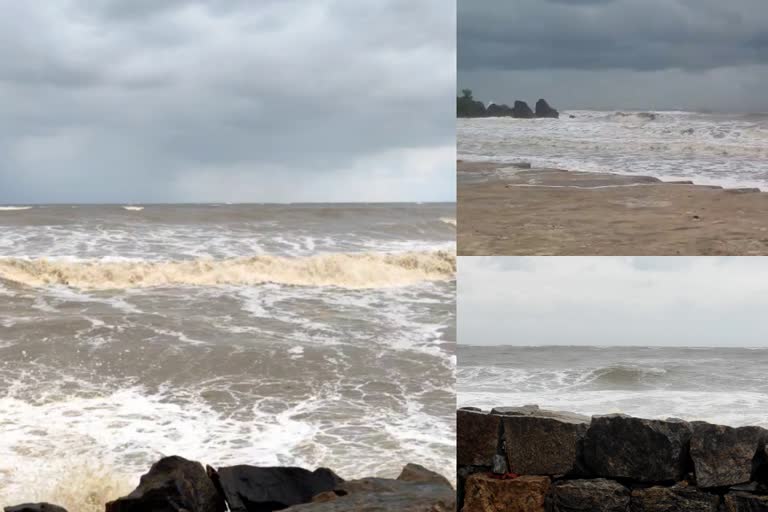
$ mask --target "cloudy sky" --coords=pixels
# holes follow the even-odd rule
[[[51,0],[44,2],[0,1],[0,204],[36,202],[212,201],[359,201],[454,200],[454,165],[455,11],[442,0]]]
[[[575,345],[768,346],[768,258],[709,257],[472,257],[459,259],[458,290],[458,339],[461,344],[492,345]]]
[[[458,0],[458,87],[474,89],[476,98],[511,103],[515,98],[533,102],[542,96],[561,109],[587,108],[704,109],[719,111],[768,111],[768,97],[764,92],[768,77],[768,10],[764,0],[504,0]]]

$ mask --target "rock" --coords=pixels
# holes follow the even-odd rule
[[[314,496],[325,492],[334,491],[343,480],[329,469],[321,468],[312,472],[305,469],[293,467],[257,467],[245,465],[219,468],[216,472],[209,468],[212,478],[220,488],[232,512],[258,512],[272,510],[280,510],[293,505],[297,505],[310,502]]]
[[[398,481],[442,484],[448,487],[452,487],[450,481],[444,476],[433,471],[429,470],[422,466],[417,464],[409,463],[403,469],[397,479]]]
[[[594,416],[584,439],[584,462],[598,476],[610,478],[628,478],[643,482],[679,481],[685,473],[685,469],[688,445],[691,435],[691,426],[683,421],[667,421],[636,418],[623,415]]]
[[[457,117],[486,117],[486,109],[484,105],[481,101],[475,101],[470,90],[463,91],[463,96],[457,98]]]
[[[493,460],[492,471],[494,474],[501,475],[507,474],[509,471],[508,465],[505,456],[500,454],[495,454]]]
[[[555,417],[525,416],[507,416],[502,418],[504,444],[510,471],[518,474],[559,476],[572,474],[578,471],[581,445],[588,428],[588,422],[583,419],[575,419],[569,416]]]
[[[496,479],[485,473],[471,475],[467,481],[463,512],[544,512],[546,498],[550,485],[549,477],[533,476],[523,476],[513,479]]]
[[[463,410],[457,410],[457,464],[462,465],[491,466],[493,462],[493,458],[499,451],[500,417],[483,412]]]
[[[187,460],[179,456],[164,457],[152,466],[147,474],[141,477],[139,486],[126,497],[107,503],[105,512],[137,512],[158,511],[223,512],[225,508],[224,500],[200,463]]]
[[[536,117],[543,118],[559,118],[559,112],[548,104],[546,100],[540,98],[535,105],[535,113]]]
[[[591,417],[569,412],[540,409],[538,405],[526,405],[521,407],[500,407],[492,409],[491,414],[502,416],[534,416],[564,419],[581,422],[590,423]],[[519,168],[530,168],[530,164],[523,161],[522,165],[528,166]]]
[[[4,512],[68,512],[65,508],[48,503],[42,502],[44,503],[30,503],[14,506],[4,507]]]
[[[593,479],[591,480],[565,480],[553,484],[549,498],[549,512],[627,512],[630,502],[630,493],[629,489],[617,482],[605,479]]]
[[[767,431],[758,427],[746,427],[736,428],[718,425],[714,425],[704,422],[692,422],[693,432],[690,443],[690,454],[693,461],[696,478],[696,482],[699,487],[722,487],[750,482],[753,471],[753,460],[758,451],[764,447]]]
[[[466,480],[472,475],[478,473],[488,473],[493,468],[486,466],[459,466],[457,470],[457,496],[458,510],[461,510],[463,506],[466,484]]]
[[[694,487],[688,487],[684,485],[676,485],[672,487],[662,487],[658,486],[644,489],[636,489],[631,492],[630,512],[718,512],[719,504],[719,496],[702,491]]]
[[[576,116],[571,114],[570,116],[569,114],[569,118],[571,119],[575,119],[576,117]]]
[[[724,512],[768,512],[768,496],[764,495],[755,495],[744,492],[730,492],[724,496],[723,505]]]
[[[452,512],[456,510],[456,492],[442,477],[433,473],[406,467],[401,476],[406,475],[407,480],[374,478],[350,481],[339,484],[334,491],[322,493],[314,498],[312,503],[285,508],[285,512],[357,512],[361,511],[378,512],[392,511],[413,512]],[[416,480],[409,480],[415,475],[420,475]],[[432,475],[425,480],[428,472]]]
[[[517,118],[534,118],[535,114],[525,102],[518,100],[514,102],[513,112],[513,116]]]
[[[489,117],[509,117],[514,115],[514,110],[505,104],[498,105],[500,104],[491,103],[486,110],[486,115]]]

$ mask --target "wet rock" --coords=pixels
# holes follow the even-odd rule
[[[332,471],[325,468],[318,469],[313,472],[301,468],[289,467],[257,467],[245,465],[219,468],[215,471],[208,469],[212,474],[212,478],[220,488],[232,512],[258,512],[278,510],[291,506],[310,502],[314,496],[325,492],[334,491],[343,480]]]
[[[553,417],[527,416],[506,416],[502,418],[504,444],[510,471],[520,474],[533,475],[567,475],[575,473],[579,467],[580,445],[587,431],[588,422],[583,419],[573,418],[569,416]]]
[[[513,116],[517,118],[534,118],[535,114],[527,104],[526,102],[518,100],[514,102],[513,111]]]
[[[544,512],[546,498],[550,485],[549,477],[533,476],[523,476],[513,479],[499,479],[483,473],[470,476],[467,481],[463,512]]]
[[[486,115],[490,117],[509,117],[514,115],[514,112],[512,108],[505,104],[500,104],[491,103],[486,110]]]
[[[565,480],[553,484],[549,498],[549,512],[627,512],[630,502],[630,493],[629,489],[617,482],[605,479],[595,479],[591,480]]]
[[[723,503],[723,510],[726,512],[768,512],[768,496],[764,495],[756,495],[744,492],[730,492],[724,496]]]
[[[683,421],[667,421],[636,418],[623,415],[594,416],[584,439],[584,462],[598,476],[612,478],[628,478],[643,482],[679,481],[684,476],[688,445],[691,435],[691,426]]]
[[[502,416],[534,416],[556,418],[589,423],[592,419],[588,416],[564,411],[560,411],[540,409],[538,405],[527,405],[519,407],[500,407],[492,409],[491,414]],[[531,168],[529,163],[527,168]]]
[[[448,487],[452,487],[450,481],[444,476],[417,464],[409,463],[403,469],[397,479],[399,481],[410,482],[431,483],[442,484]]]
[[[414,512],[452,512],[456,510],[456,492],[447,482],[444,477],[420,468],[407,467],[397,480],[377,478],[363,479],[340,483],[333,491],[322,493],[313,499],[312,503],[294,506],[284,510],[291,512],[356,512],[360,511],[379,512],[391,511]]]
[[[491,466],[493,462],[493,458],[499,451],[499,438],[500,420],[498,416],[482,412],[463,410],[457,410],[457,464],[462,465]]]
[[[690,443],[690,454],[695,468],[696,482],[699,487],[722,487],[749,482],[753,472],[753,460],[759,449],[763,448],[768,431],[758,427],[746,427],[736,428],[718,425],[714,425],[704,422],[692,422],[693,432]]]
[[[200,463],[191,461],[177,456],[162,458],[150,468],[149,472],[141,477],[139,485],[130,495],[106,504],[106,512],[136,512],[159,511],[220,512],[225,510],[224,500]]]
[[[30,503],[14,506],[4,507],[4,512],[68,512],[65,508],[52,504],[43,502],[41,503]]]
[[[559,112],[548,104],[546,100],[540,98],[535,105],[535,113],[536,117],[543,118],[559,118]]]
[[[684,485],[676,485],[672,487],[653,487],[645,489],[637,489],[632,491],[631,498],[630,512],[718,512],[720,500],[718,495],[708,493],[694,487],[688,487]]]
[[[493,474],[501,475],[505,474],[509,472],[507,461],[504,455],[498,454],[494,455],[492,469]]]

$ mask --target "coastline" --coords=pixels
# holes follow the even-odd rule
[[[458,160],[456,172],[465,174],[457,183],[458,255],[768,255],[768,193],[750,188],[727,189],[717,186],[695,184],[690,181],[663,181],[655,177],[592,173],[557,169],[532,169],[527,165],[496,162],[471,162]],[[473,174],[482,179],[472,180]]]

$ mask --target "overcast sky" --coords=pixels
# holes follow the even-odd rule
[[[768,346],[768,258],[710,257],[467,257],[458,259],[458,339],[461,344],[488,345],[563,345]]]
[[[36,202],[212,201],[374,201],[453,200],[455,196],[454,165],[455,9],[443,0],[50,0],[43,2],[0,1],[0,204]]]
[[[545,96],[554,106],[564,109],[588,108],[699,109],[746,111],[768,111],[768,96],[764,93],[768,80],[768,4],[763,0],[494,0],[458,0],[458,88],[472,88],[479,99],[510,103],[516,98],[531,102]]]

